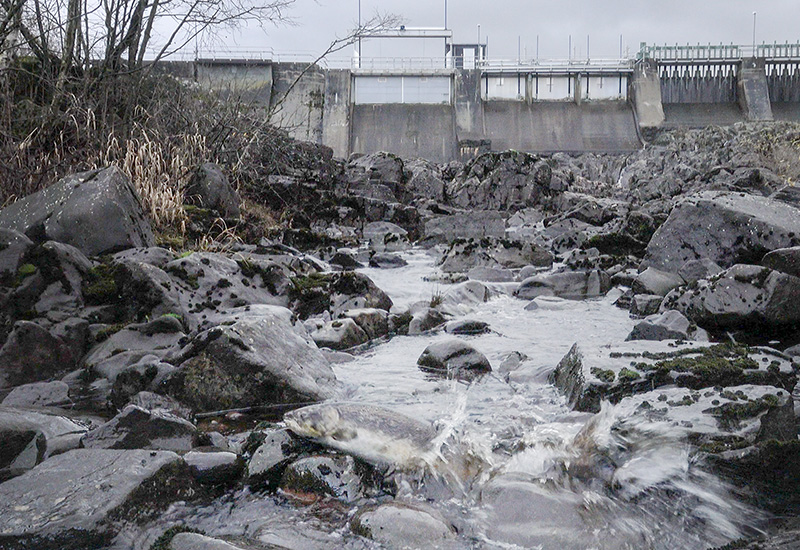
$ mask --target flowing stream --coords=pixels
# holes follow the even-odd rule
[[[490,323],[490,334],[463,337],[490,360],[494,372],[470,383],[433,378],[415,365],[418,357],[430,343],[454,337],[443,332],[393,338],[357,356],[354,361],[334,364],[335,374],[345,387],[345,400],[382,406],[434,424],[439,430],[440,471],[421,484],[418,480],[400,485],[399,500],[424,502],[437,509],[459,531],[455,540],[440,548],[645,549],[706,548],[726,543],[763,528],[766,517],[734,498],[730,487],[692,462],[687,445],[679,433],[648,430],[647,426],[621,434],[611,430],[616,408],[608,405],[597,415],[573,412],[546,378],[574,343],[601,345],[621,343],[635,324],[627,312],[614,306],[612,297],[580,301],[548,301],[534,311],[525,310],[526,301],[512,298],[499,283],[497,297],[463,311],[464,317]],[[178,521],[216,536],[244,536],[288,548],[380,548],[377,544],[352,535],[346,521],[353,510],[343,503],[305,509],[272,496],[254,494],[245,489],[204,506],[176,504],[146,530],[128,530],[118,537],[116,548],[145,547],[165,528]],[[402,254],[410,264],[399,269],[361,269],[392,298],[398,310],[447,292],[449,285],[424,280],[436,272],[434,255],[414,249]]]

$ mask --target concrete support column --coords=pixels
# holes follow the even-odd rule
[[[666,121],[662,103],[661,84],[659,79],[657,61],[650,59],[646,59],[636,63],[631,83],[631,96],[640,128],[644,129],[660,127]]]
[[[353,100],[352,77],[350,70],[331,69],[325,73],[325,86],[323,112],[322,139],[323,144],[332,148],[335,156],[341,158],[348,158],[350,153],[351,109]]]
[[[573,98],[575,103],[579,105],[582,103],[582,80],[580,74],[577,74],[572,77],[573,81]]]
[[[773,117],[765,68],[765,58],[750,58],[743,60],[738,76],[738,100],[747,121],[772,121]]]

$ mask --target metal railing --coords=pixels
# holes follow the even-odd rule
[[[606,72],[615,73],[632,71],[634,63],[632,59],[621,58],[571,59],[562,59],[520,60],[496,59],[486,60],[479,64],[479,68],[486,72],[528,72],[551,73],[571,73],[580,72],[601,73]]]
[[[722,44],[717,45],[711,44],[661,45],[648,45],[643,42],[636,57],[638,60],[645,59],[652,59],[662,61],[736,61],[747,58],[756,57],[771,59],[800,59],[800,42],[796,43],[770,44],[763,43],[755,46],[750,45]]]

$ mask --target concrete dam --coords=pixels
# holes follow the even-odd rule
[[[420,157],[439,162],[470,158],[484,151],[512,149],[531,152],[622,153],[639,149],[647,138],[662,128],[728,125],[743,121],[800,120],[800,43],[751,47],[729,46],[643,46],[634,60],[569,60],[558,62],[497,62],[481,59],[480,45],[452,45],[455,56],[433,59],[428,63],[362,59],[348,69],[332,69],[310,64],[241,59],[203,59],[169,64],[169,71],[208,88],[271,111],[273,123],[288,130],[292,136],[330,146],[336,156],[345,158],[353,153],[392,152],[406,158]],[[474,49],[474,57],[463,56],[468,48]]]

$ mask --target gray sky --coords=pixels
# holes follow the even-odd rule
[[[757,42],[797,42],[800,38],[800,0],[561,0],[447,0],[449,28],[453,30],[455,43],[476,42],[480,23],[482,40],[488,37],[490,58],[517,58],[519,42],[530,58],[535,57],[538,35],[540,58],[566,58],[569,53],[569,36],[572,35],[573,55],[585,58],[588,38],[591,57],[616,57],[619,53],[621,34],[625,49],[634,55],[643,40],[651,44],[722,43],[752,44],[753,11],[757,11],[756,22]],[[298,0],[289,13],[296,23],[292,26],[241,29],[224,33],[220,40],[228,47],[250,50],[270,48],[281,54],[297,53],[314,54],[324,51],[331,41],[347,34],[357,21],[359,0]],[[442,27],[444,22],[444,0],[361,0],[362,18],[367,19],[378,11],[400,15],[407,26]],[[363,45],[364,56],[411,55],[440,55],[442,41],[417,43],[414,51],[403,41],[372,40]],[[353,50],[349,49],[337,55],[346,58]]]

